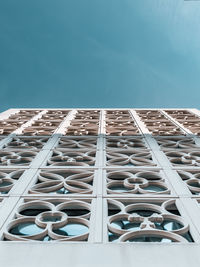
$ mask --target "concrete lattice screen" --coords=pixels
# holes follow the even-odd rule
[[[135,243],[179,243],[198,244],[200,240],[200,196],[200,112],[195,109],[68,109],[10,109],[0,114],[0,231],[1,243],[26,242],[54,242],[73,243],[124,244],[130,241],[133,247]]]

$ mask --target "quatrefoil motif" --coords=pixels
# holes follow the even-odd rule
[[[83,200],[55,199],[40,199],[36,200],[30,200],[25,202],[20,205],[15,213],[15,217],[7,226],[7,228],[4,233],[4,237],[8,240],[23,241],[31,240],[48,241],[86,241],[88,240],[90,224],[89,222],[90,216],[91,204]]]

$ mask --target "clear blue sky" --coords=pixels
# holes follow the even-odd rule
[[[200,1],[168,0],[0,0],[0,81],[1,111],[10,107],[164,107],[200,107]]]

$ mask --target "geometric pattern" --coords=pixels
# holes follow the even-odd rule
[[[15,213],[15,219],[7,226],[7,230],[4,234],[5,239],[8,240],[23,241],[28,240],[49,241],[53,240],[58,241],[87,241],[88,239],[90,223],[89,224],[91,204],[85,201],[81,200],[53,199],[39,199],[35,200],[23,201],[21,205],[17,209]]]
[[[7,244],[13,244],[12,241],[29,242],[118,243],[136,243],[140,242],[161,243],[200,243],[200,225],[198,220],[200,213],[200,111],[193,109],[21,109],[10,109],[0,114],[0,239]]]
[[[108,220],[109,240],[114,241],[118,240],[122,242],[189,242],[193,241],[189,233],[189,226],[187,222],[180,216],[176,207],[169,209],[170,206],[175,205],[175,201],[172,199],[163,201],[159,203],[153,201],[149,202],[143,199],[136,200],[107,199],[108,207]]]

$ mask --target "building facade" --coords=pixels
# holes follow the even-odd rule
[[[200,111],[196,109],[10,109],[0,114],[0,260],[1,266],[79,266],[157,266],[161,267],[178,265],[183,266],[200,266],[200,118]]]

